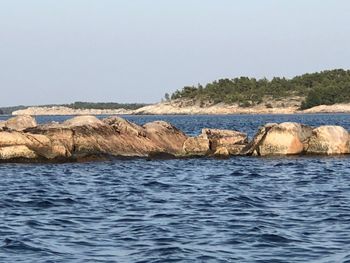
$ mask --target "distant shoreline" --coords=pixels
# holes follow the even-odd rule
[[[164,102],[156,104],[150,105],[135,110],[121,109],[75,109],[67,107],[56,106],[52,107],[30,107],[12,112],[12,115],[52,116],[54,115],[58,116],[71,115],[252,115],[275,114],[279,114],[283,115],[292,114],[337,113],[350,113],[350,104],[321,105],[305,110],[301,110],[297,107],[282,107],[268,108],[264,106],[245,107],[241,107],[234,105],[218,104],[206,107],[200,107],[195,105],[189,106],[180,106],[171,102]]]

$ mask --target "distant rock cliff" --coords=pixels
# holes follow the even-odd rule
[[[131,115],[129,114],[138,115],[188,115],[211,114],[215,115],[228,114],[284,114],[307,113],[350,113],[350,104],[321,105],[305,110],[300,110],[297,103],[264,104],[248,107],[244,107],[237,105],[229,105],[222,103],[215,104],[213,105],[201,106],[197,104],[186,103],[176,100],[178,101],[169,101],[146,106],[135,110],[117,109],[74,109],[66,107],[30,107],[26,109],[15,111],[11,114],[16,115],[30,115],[34,116],[43,115]]]
[[[46,115],[104,115],[125,114],[130,114],[134,111],[130,110],[122,109],[75,109],[67,107],[59,106],[54,106],[52,107],[29,107],[29,108],[12,112],[12,115],[29,115],[33,116]]]

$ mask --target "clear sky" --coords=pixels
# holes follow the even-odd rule
[[[189,85],[203,84],[219,78],[231,78],[243,75],[253,77],[292,76],[304,73],[336,68],[350,69],[350,0],[29,0],[0,0],[0,106],[24,104],[29,105],[55,103],[66,103],[75,101],[158,102],[164,94]]]

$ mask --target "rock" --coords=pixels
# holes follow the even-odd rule
[[[248,139],[247,134],[232,130],[228,130],[212,129],[204,128],[206,129],[202,129],[202,137],[207,138],[213,142],[215,142],[218,147],[224,145],[231,144],[229,145],[240,144],[246,144],[248,143]]]
[[[304,150],[304,145],[312,133],[312,128],[307,126],[296,123],[288,122],[278,124],[269,124],[259,129],[252,142],[246,148],[242,150],[242,154],[248,154],[259,155],[263,156],[270,155],[290,155],[301,154]]]
[[[210,150],[215,153],[219,148],[223,147],[227,149],[230,155],[239,155],[241,151],[248,142],[248,139],[247,134],[232,130],[207,129],[203,129],[202,132],[201,136],[204,138],[208,139],[210,142]]]
[[[225,147],[228,151],[231,156],[238,155],[242,155],[242,153],[243,149],[247,146],[245,145],[226,145]]]
[[[181,131],[174,126],[169,123],[162,121],[156,121],[154,122],[148,123],[144,125],[145,133],[146,137],[150,140],[159,148],[161,152],[166,152],[171,154],[175,154],[175,155],[183,153],[183,145],[185,141],[189,138]]]
[[[81,126],[88,125],[93,126],[104,125],[104,123],[100,120],[94,116],[87,115],[85,116],[78,116],[68,120],[63,123],[63,125],[68,127]]]
[[[210,143],[209,139],[198,136],[199,137],[191,137],[186,140],[183,145],[183,149],[187,156],[188,155],[200,156],[207,155],[210,151]]]
[[[27,146],[23,145],[14,145],[16,146],[12,146],[0,147],[0,161],[12,160],[21,159],[36,159],[39,157],[34,151],[30,150]]]
[[[221,146],[219,147],[218,147],[214,153],[214,156],[220,158],[226,158],[230,156],[230,153],[226,147]]]
[[[101,120],[106,124],[113,127],[116,131],[117,132],[121,134],[128,134],[137,136],[141,136],[145,137],[146,135],[144,128],[119,117],[111,117]]]
[[[276,125],[278,125],[275,123],[269,123],[261,127],[259,127],[258,131],[255,135],[251,142],[250,142],[242,149],[241,154],[244,155],[258,155],[257,150],[259,144],[263,139],[266,135],[269,130]]]
[[[337,126],[320,126],[312,131],[312,135],[309,140],[307,146],[306,152],[309,154],[324,154],[328,155],[337,154],[349,154],[350,152],[349,139],[349,135],[347,131],[343,127]]]
[[[36,127],[37,126],[37,122],[36,121],[33,117],[26,115],[21,115],[14,117],[7,120],[8,121],[3,121],[0,123],[0,127],[19,131],[24,130],[28,128]]]
[[[144,157],[150,159],[165,159],[190,156],[211,156],[225,158],[231,155],[273,155],[280,154],[284,155],[293,154],[343,154],[350,153],[349,133],[343,128],[338,126],[322,126],[316,129],[296,123],[268,124],[260,128],[251,142],[247,144],[247,138],[246,134],[234,131],[211,129],[204,129],[198,137],[189,137],[168,122],[158,121],[146,124],[142,127],[117,117],[108,118],[101,121],[91,116],[80,116],[67,121],[61,124],[54,123],[29,127],[23,130],[16,130],[6,127],[0,131],[0,162],[23,161],[33,162],[42,161],[78,161],[104,159],[110,156],[121,157]]]

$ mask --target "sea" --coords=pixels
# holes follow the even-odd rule
[[[261,263],[304,262],[350,262],[350,156],[292,156],[288,157],[234,157],[227,159],[201,158],[168,160],[122,159],[81,163],[39,164],[0,164],[0,262],[31,262],[35,263],[98,262],[102,263],[123,262],[257,262]],[[314,126],[327,125],[340,125],[350,130],[350,115],[345,114],[292,115],[163,116],[123,116],[139,125],[155,120],[165,120],[192,136],[199,134],[202,128],[232,129],[248,133],[250,139],[260,126],[266,123],[292,121]],[[38,122],[63,121],[71,117],[65,116],[37,116]]]

